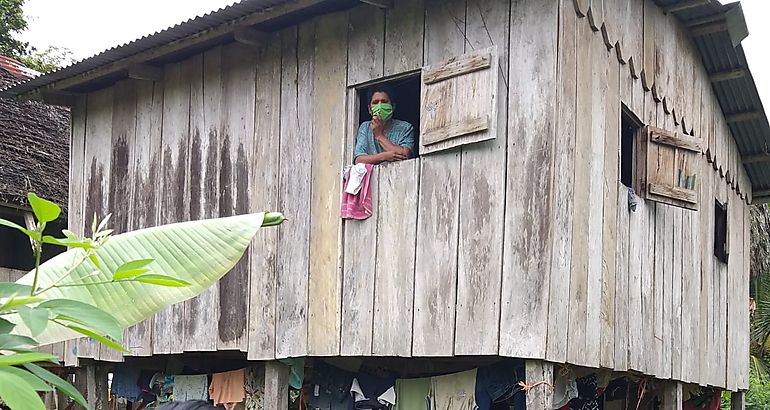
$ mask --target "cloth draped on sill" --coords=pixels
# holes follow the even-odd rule
[[[357,164],[349,170],[348,175],[344,182],[345,188],[342,194],[341,209],[340,213],[343,219],[349,219],[364,220],[373,215],[372,204],[371,177],[373,166],[370,164]],[[360,177],[360,183],[358,182],[359,174],[358,173],[362,166],[365,171]],[[356,192],[356,194],[352,194],[347,191]],[[352,171],[358,167],[359,171]],[[348,189],[350,187],[357,189]]]

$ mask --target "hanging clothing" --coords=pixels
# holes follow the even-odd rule
[[[396,404],[395,379],[389,378],[381,378],[363,373],[360,373],[353,379],[350,392],[352,399],[348,410],[385,410]]]
[[[431,410],[472,410],[476,408],[475,392],[477,371],[478,370],[474,369],[468,371],[440,376],[435,376],[431,378],[430,400],[431,400]]]
[[[265,377],[264,367],[251,367],[246,369],[245,382],[245,393],[244,408],[247,410],[263,410]]]
[[[290,387],[298,390],[302,388],[304,377],[304,358],[288,358],[279,360],[282,363],[290,367],[289,382]]]
[[[578,391],[578,397],[571,400],[569,404],[571,410],[599,410],[603,409],[603,404],[600,399],[599,395],[596,375],[592,374],[578,379],[576,380]]]
[[[348,410],[350,407],[351,396],[350,391],[354,374],[345,370],[343,370],[319,360],[313,362],[313,367],[311,375],[312,379],[305,391],[305,397],[311,409],[330,410]]]
[[[492,365],[479,368],[477,372],[475,391],[475,399],[478,406],[479,410],[490,410],[493,403],[504,401],[519,393],[522,389],[518,386],[518,382],[524,380],[524,372],[523,363],[519,363],[510,360],[506,360]],[[520,399],[515,402],[521,402]]]
[[[215,405],[223,404],[226,409],[230,409],[234,408],[236,404],[244,401],[245,397],[245,373],[244,369],[240,369],[222,373],[216,373],[212,375],[212,380],[209,389],[209,395]]]
[[[427,377],[425,378],[403,379],[396,380],[395,385],[396,403],[393,410],[418,410],[427,409],[428,401],[428,397],[430,393],[431,378]]]
[[[370,217],[373,213],[372,206],[371,177],[373,165],[369,164],[363,164],[367,172],[362,177],[359,190],[357,194],[353,195],[343,191],[342,195],[341,210],[341,217],[344,219],[351,219],[364,220]],[[348,177],[345,182],[345,188],[347,191],[347,185],[351,183],[352,178]],[[356,244],[356,246],[364,246],[364,244]]]
[[[141,370],[139,376],[137,384],[141,391],[141,398],[143,402],[148,403],[152,402],[156,400],[156,395],[153,391],[151,387],[151,382],[155,374],[154,370]]]
[[[202,400],[208,400],[208,391],[207,387],[208,383],[208,379],[206,375],[177,375],[174,377],[173,392],[173,401]]]
[[[140,373],[140,369],[125,365],[116,365],[114,369],[110,392],[118,397],[126,398],[129,401],[134,402],[139,400],[142,395],[142,390],[138,385]]]
[[[555,379],[552,409],[560,409],[568,405],[571,400],[579,396],[576,380],[570,375],[564,375],[558,374]]]

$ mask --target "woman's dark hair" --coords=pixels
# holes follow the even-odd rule
[[[391,104],[396,105],[396,97],[394,92],[392,88],[388,85],[384,83],[379,84],[371,85],[367,91],[367,105],[371,103],[373,95],[378,92],[382,92],[387,94],[390,100]]]
[[[158,407],[158,410],[220,410],[220,408],[212,405],[205,401],[199,400],[191,400],[189,401],[168,403]]]

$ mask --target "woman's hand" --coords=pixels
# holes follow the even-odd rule
[[[394,162],[399,161],[406,160],[408,156],[406,156],[401,153],[394,151],[385,151],[379,154],[381,157],[382,161]]]
[[[377,116],[373,117],[370,123],[370,127],[375,138],[380,138],[385,137],[384,122],[380,119],[381,118]]]

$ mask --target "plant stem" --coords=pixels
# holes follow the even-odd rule
[[[39,268],[41,260],[42,253],[42,228],[40,231],[40,237],[41,239],[37,239],[35,245],[35,257],[36,259],[35,264],[35,268],[32,286],[30,296],[35,296],[36,294],[37,285],[39,272]]]
[[[32,296],[38,295],[44,293],[49,290],[53,288],[58,286],[61,282],[63,280],[68,276],[87,259],[92,251],[90,250],[85,252],[81,259],[67,270],[56,282],[40,291],[33,294]],[[34,292],[34,286],[32,291]]]

